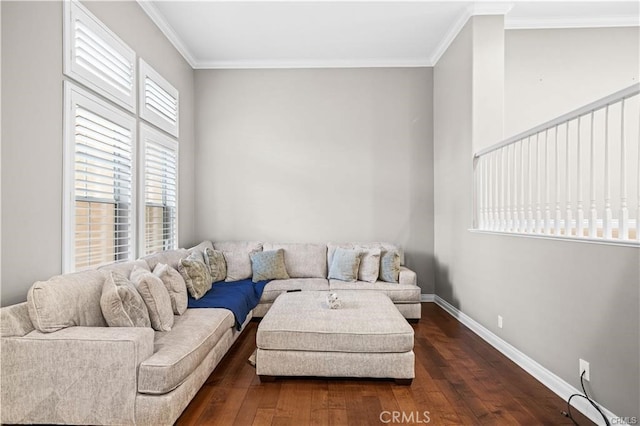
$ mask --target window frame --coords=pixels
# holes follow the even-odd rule
[[[147,180],[146,157],[146,148],[148,139],[176,153],[175,154],[175,214],[173,227],[175,227],[174,248],[178,248],[179,234],[179,144],[177,140],[156,129],[152,126],[141,121],[138,135],[138,193],[139,195],[137,205],[138,211],[137,213],[139,226],[138,231],[138,252],[140,256],[146,255],[146,214],[146,184]]]
[[[63,163],[63,252],[62,260],[63,273],[95,268],[95,264],[86,268],[76,269],[75,235],[76,231],[75,160],[75,113],[77,105],[81,105],[89,111],[128,129],[131,133],[131,203],[130,224],[131,230],[129,234],[130,244],[128,257],[116,261],[133,260],[136,256],[136,239],[137,219],[136,215],[137,187],[137,172],[136,168],[138,137],[136,118],[99,98],[94,94],[69,81],[64,81],[64,107],[63,144],[64,148]]]
[[[136,52],[125,43],[84,6],[76,0],[63,1],[63,73],[69,77],[131,112],[135,114],[138,87],[137,86],[137,71]],[[131,90],[128,95],[117,91],[96,74],[76,62],[75,29],[74,21],[77,19],[81,21],[105,42],[108,46],[126,59],[131,67]]]
[[[176,138],[179,136],[179,126],[180,108],[179,91],[144,60],[140,57],[139,62],[139,114],[140,118],[166,132]],[[146,98],[146,77],[151,80],[175,99],[176,105],[176,111],[175,124],[173,124],[161,115],[157,113],[153,110],[147,107]]]

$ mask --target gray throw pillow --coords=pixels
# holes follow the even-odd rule
[[[178,270],[184,279],[189,292],[194,299],[199,299],[211,289],[212,283],[209,267],[205,265],[202,253],[198,251],[195,251],[185,258],[180,260],[178,266]]]
[[[103,286],[100,300],[100,304],[103,315],[107,323],[111,327],[150,327],[151,325],[147,308],[145,303],[133,284],[127,278],[116,272],[111,271],[105,280]]]
[[[290,277],[287,272],[284,259],[284,249],[278,249],[278,250],[254,252],[250,254],[253,274],[252,280],[254,283],[262,280],[281,279],[289,279]]]
[[[362,251],[353,249],[336,248],[332,260],[329,270],[328,279],[337,279],[337,280],[353,282],[357,281],[359,268],[361,260]]]
[[[380,268],[380,279],[383,281],[393,283],[399,283],[400,261],[400,256],[398,250],[390,250],[388,251],[383,251],[381,255]]]
[[[169,293],[162,280],[151,272],[137,266],[135,266],[130,275],[130,281],[133,282],[147,307],[152,328],[158,331],[170,331],[174,321],[172,305]]]
[[[168,291],[170,297],[173,313],[177,315],[181,315],[186,311],[188,304],[188,298],[186,284],[185,280],[178,271],[169,265],[161,263],[158,263],[153,270],[153,274],[160,278]]]
[[[216,282],[225,280],[227,276],[227,268],[225,259],[222,251],[212,249],[207,247],[204,252],[204,256],[205,262],[209,267],[212,279],[212,282]]]

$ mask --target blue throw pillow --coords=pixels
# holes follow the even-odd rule
[[[359,268],[361,260],[362,251],[358,250],[350,249],[337,248],[334,253],[332,261],[329,270],[328,279],[337,279],[337,280],[353,282],[357,281]]]

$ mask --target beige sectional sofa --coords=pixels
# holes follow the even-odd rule
[[[101,268],[53,277],[47,281],[35,283],[29,291],[26,302],[0,309],[1,341],[0,352],[1,384],[1,398],[0,422],[12,424],[39,423],[78,424],[139,424],[150,425],[173,424],[238,337],[251,317],[263,317],[277,296],[288,290],[330,290],[353,289],[381,291],[387,294],[406,318],[420,318],[420,293],[415,273],[404,267],[400,268],[399,283],[372,282],[344,282],[327,279],[327,270],[332,248],[331,244],[287,244],[257,243],[259,247],[268,250],[283,248],[290,280],[273,280],[266,286],[259,304],[247,318],[240,331],[236,329],[234,316],[229,310],[216,308],[189,309],[182,315],[176,315],[171,331],[162,332],[142,327],[108,327],[101,313],[100,300],[103,283],[109,271],[115,270],[127,276],[135,266],[151,271],[160,262],[176,267],[180,259],[188,255],[189,250],[181,249],[158,253],[139,260],[109,265]],[[250,243],[214,243],[215,249],[246,250]],[[196,247],[211,247],[213,243],[205,242]],[[390,249],[391,245],[372,244]]]

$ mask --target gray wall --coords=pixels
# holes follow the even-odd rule
[[[406,263],[416,271],[423,293],[433,293],[433,272],[432,75],[431,68],[407,69],[213,70],[196,70],[196,229],[199,236],[216,240],[241,239],[292,242],[361,241],[389,241],[401,244],[407,250]]]
[[[472,87],[474,44],[487,17],[477,17],[470,20],[434,69],[435,250],[437,254],[436,293],[491,331],[579,389],[578,358],[590,361],[591,374],[590,391],[599,402],[620,416],[638,416],[640,372],[639,288],[640,276],[640,259],[636,248],[473,233],[467,230],[471,224],[472,177],[473,131],[475,89]],[[504,317],[504,328],[497,328],[497,315]]]
[[[62,159],[63,155],[62,128],[63,120],[62,77],[62,4],[58,2],[2,2],[2,192],[2,279],[1,302],[2,306],[26,300],[26,292],[35,280],[46,279],[61,272],[62,210]],[[193,71],[135,2],[89,2],[85,5],[180,91],[180,242],[184,245],[195,241],[193,202],[193,162],[194,148],[193,103]]]
[[[505,32],[505,136],[514,135],[638,82],[640,63],[640,27],[624,27],[620,28],[529,30],[510,30]]]

